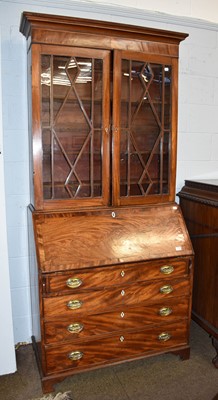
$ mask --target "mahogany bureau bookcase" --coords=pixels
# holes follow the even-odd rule
[[[187,226],[192,242],[195,253],[195,270],[193,284],[193,297],[192,318],[204,329],[212,336],[212,342],[217,353],[213,359],[214,366],[218,369],[218,179],[186,180],[184,186],[178,194],[181,207]]]
[[[166,352],[174,352],[184,359],[189,357],[189,330],[191,309],[193,250],[179,206],[174,202],[176,161],[178,69],[179,43],[186,38],[186,34],[91,20],[25,12],[22,16],[20,29],[27,39],[29,80],[31,170],[32,196],[29,211],[33,224],[37,262],[36,267],[30,242],[33,331],[33,341],[41,373],[43,392],[51,392],[55,383],[72,374]]]

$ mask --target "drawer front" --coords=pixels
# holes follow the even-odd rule
[[[187,324],[186,321],[175,324],[170,324],[167,326],[154,327],[141,331],[137,331],[120,334],[98,340],[93,340],[50,346],[45,349],[46,355],[47,373],[53,373],[71,369],[79,371],[88,367],[100,366],[106,364],[110,364],[114,362],[136,358],[147,354],[152,355],[159,351],[164,352],[176,347],[183,345],[187,345]]]
[[[95,335],[106,335],[118,331],[142,329],[150,325],[171,323],[183,319],[188,318],[189,302],[189,298],[179,298],[179,300],[174,299],[163,301],[157,304],[139,307],[129,308],[124,306],[122,310],[100,314],[96,314],[84,316],[70,317],[64,319],[45,322],[44,326],[45,330],[45,344],[53,343],[61,341],[77,340],[89,338]]]
[[[137,282],[148,280],[168,278],[169,276],[176,277],[184,276],[188,274],[189,258],[184,258],[180,259],[172,259],[163,261],[163,260],[133,264],[125,264],[107,267],[97,268],[90,270],[69,271],[66,273],[59,273],[46,276],[46,293],[55,292],[73,292],[79,288],[83,289],[90,288],[97,288],[106,287],[114,285],[120,285],[137,281]]]
[[[156,281],[153,283],[138,284],[102,290],[94,291],[79,292],[72,295],[68,295],[43,298],[44,314],[44,318],[47,319],[62,316],[73,316],[79,314],[90,314],[107,311],[112,311],[113,308],[121,307],[125,305],[133,306],[145,302],[151,301],[155,302],[178,296],[190,295],[190,283],[188,279],[175,279],[177,280],[163,281]]]

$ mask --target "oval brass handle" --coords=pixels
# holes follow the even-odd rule
[[[67,330],[71,333],[80,333],[83,329],[84,328],[83,324],[77,323],[78,322],[68,325]]]
[[[159,315],[162,316],[167,316],[171,314],[172,313],[172,309],[169,307],[162,307],[159,311]]]
[[[78,351],[74,351],[68,354],[68,358],[73,361],[80,360],[83,356],[83,352],[76,350]]]
[[[164,294],[168,294],[172,292],[173,291],[173,287],[170,285],[165,285],[160,288],[160,293]]]
[[[158,340],[163,342],[168,341],[171,337],[171,335],[170,334],[166,332],[162,332],[160,335],[159,333]]]
[[[166,275],[170,274],[174,271],[174,267],[170,265],[165,265],[160,268],[160,272]]]
[[[67,303],[67,307],[70,309],[77,309],[81,307],[83,303],[81,300],[71,300]]]
[[[66,285],[70,288],[77,288],[81,286],[83,282],[80,278],[70,278],[66,281]]]

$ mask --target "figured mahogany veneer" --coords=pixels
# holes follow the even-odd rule
[[[45,334],[45,340],[47,344],[52,343],[56,343],[60,341],[71,341],[77,339],[79,340],[98,335],[99,336],[104,336],[118,331],[123,332],[129,330],[134,331],[150,325],[159,325],[179,321],[183,319],[187,320],[189,309],[189,297],[183,297],[167,299],[166,297],[155,304],[147,302],[143,305],[130,307],[123,305],[116,307],[116,311],[111,311],[98,314],[83,314],[83,312],[73,313],[67,317],[53,318],[49,315],[46,315],[46,320],[44,324]],[[74,331],[68,329],[70,326],[78,323],[82,329],[80,332]],[[89,312],[93,312],[91,309]]]
[[[99,338],[96,340],[84,341],[80,343],[63,344],[51,347],[46,349],[47,371],[48,373],[71,369],[76,369],[78,371],[88,367],[105,365],[104,364],[116,362],[117,360],[121,361],[125,359],[129,360],[138,356],[142,357],[145,353],[156,353],[166,351],[183,345],[187,345],[187,321],[182,324],[168,324],[167,327],[154,327],[141,331],[131,332],[126,332],[121,335],[113,335],[112,337],[104,338]],[[73,362],[69,359],[68,355],[72,352],[80,351],[83,355],[82,358]],[[169,341],[160,340],[158,336],[165,332],[166,330],[170,337]]]
[[[31,179],[30,232],[30,247],[33,329],[33,342],[41,375],[43,392],[53,391],[53,385],[70,375],[96,368],[168,352],[172,352],[184,359],[189,357],[189,335],[193,266],[193,251],[179,206],[174,203],[175,194],[178,88],[178,58],[180,42],[186,38],[187,34],[106,22],[25,12],[22,16],[20,29],[27,39],[28,57],[31,126],[30,141],[32,150],[30,172]],[[32,251],[35,245],[37,262]],[[32,224],[34,231],[34,244],[31,232]]]
[[[189,273],[189,259],[185,258],[180,258],[179,260],[175,258],[176,259],[172,259],[164,265],[163,261],[147,262],[140,262],[137,269],[135,268],[135,264],[131,263],[125,264],[125,263],[109,267],[111,268],[106,267],[87,269],[89,268],[74,270],[70,273],[69,271],[65,272],[50,274],[44,277],[44,281],[47,293],[57,292],[61,291],[61,293],[68,292],[72,292],[72,288],[67,285],[68,279],[78,279],[81,281],[80,285],[80,289],[95,288],[97,284],[98,288],[104,288],[113,285],[123,285],[127,283],[140,282],[146,280],[161,279],[167,279],[168,275],[164,271],[170,270],[170,276],[174,278],[176,277],[187,276]]]
[[[109,265],[149,260],[156,260],[163,257],[181,256],[175,262],[182,265],[181,257],[192,254],[192,250],[189,245],[187,231],[183,223],[183,219],[178,206],[174,203],[145,207],[95,209],[86,211],[77,211],[61,213],[34,213],[34,222],[37,236],[40,270],[44,272],[52,272],[65,271],[72,268],[77,269],[88,267]],[[158,269],[152,265],[152,274],[154,274],[153,268]]]
[[[68,303],[75,300],[80,301],[82,304],[79,309],[74,309],[74,315],[82,311],[87,313],[93,309],[97,312],[103,311],[107,311],[117,305],[137,305],[149,300],[157,301],[162,299],[166,296],[169,297],[173,297],[186,295],[190,295],[190,282],[186,279],[177,280],[169,279],[167,281],[147,282],[143,284],[138,283],[134,285],[128,286],[123,285],[117,288],[108,289],[82,293],[75,293],[71,295],[60,296],[55,298],[55,308],[54,305],[54,297],[49,297],[45,298],[43,304],[44,313],[50,317],[58,316],[61,313],[66,316],[72,314],[72,310],[68,307]],[[167,294],[161,293],[161,288],[165,287],[166,285],[170,287],[172,291]]]

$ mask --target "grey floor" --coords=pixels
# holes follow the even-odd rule
[[[201,329],[198,325],[192,322],[191,329],[191,356],[189,360],[181,361],[177,356],[170,354],[153,357],[142,360],[130,362],[115,366],[80,374],[66,379],[55,386],[55,393],[69,391],[71,391],[73,400],[169,400],[218,400],[218,369],[215,369],[211,361],[215,354],[215,350],[211,344],[211,340],[206,332]],[[18,371],[14,374],[7,375],[0,377],[0,400],[34,400],[43,397],[41,389],[39,376],[34,356],[31,345],[19,347],[17,354],[17,359]]]

